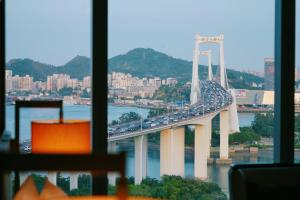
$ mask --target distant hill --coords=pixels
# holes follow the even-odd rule
[[[83,56],[77,56],[74,58],[64,65],[60,66],[55,66],[34,61],[30,59],[14,59],[10,60],[7,64],[7,69],[8,69],[12,70],[14,75],[18,75],[22,76],[29,75],[33,77],[35,81],[44,81],[48,78],[46,77],[55,73],[64,73],[69,75],[73,78],[75,78],[82,79],[82,78],[91,74],[91,59]]]
[[[175,77],[179,80],[184,82],[191,81],[192,71],[192,62],[181,59],[171,57],[166,54],[150,49],[140,48],[136,48],[123,55],[119,55],[109,59],[109,72],[115,71],[129,73],[139,77],[148,76],[157,76],[163,78],[171,77]],[[251,74],[229,69],[227,69],[227,75],[229,83],[232,87],[237,88],[244,88],[251,89],[253,84],[254,83],[258,85],[263,83],[263,79],[257,76]],[[207,66],[200,65],[199,70],[199,77],[202,78],[207,77]],[[213,73],[216,74],[217,70],[217,66],[213,66]]]
[[[191,81],[192,67],[192,62],[181,59],[171,57],[166,54],[150,49],[140,48],[136,48],[123,55],[116,56],[108,60],[109,65],[108,70],[110,72],[114,71],[119,72],[130,73],[135,76],[142,77],[152,77],[157,76],[163,78],[174,77],[183,82]],[[10,60],[7,64],[7,69],[11,69],[14,75],[18,75],[23,76],[27,74],[34,77],[34,81],[39,80],[45,81],[48,76],[57,73],[63,73],[68,74],[73,78],[83,79],[83,77],[91,74],[91,61],[89,58],[82,56],[77,56],[63,66],[55,66],[34,61],[30,59],[16,59]],[[254,75],[229,69],[227,71],[227,75],[230,85],[235,88],[252,88],[253,83],[258,84],[262,84],[263,79]],[[199,73],[200,77],[207,77],[207,66],[199,66]],[[213,66],[214,74],[217,70],[217,66]]]

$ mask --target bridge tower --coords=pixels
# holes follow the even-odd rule
[[[199,43],[195,42],[195,46],[193,54],[194,54],[193,59],[192,77],[192,83],[191,88],[190,101],[191,105],[192,105],[198,102],[199,99],[200,101],[200,95],[199,78],[198,61],[200,52],[199,47]]]
[[[226,89],[228,89],[228,86],[226,73],[224,55],[224,36],[225,35],[221,34],[217,36],[202,36],[196,33],[195,38],[195,43],[193,60],[192,79],[191,92],[190,97],[190,101],[192,105],[198,102],[200,98],[199,76],[199,72],[198,68],[199,62],[199,55],[201,55],[202,54],[200,50],[200,45],[204,43],[212,43],[219,44],[220,60],[220,85]],[[208,57],[211,58],[211,56]]]
[[[208,50],[204,51],[199,51],[198,57],[199,56],[206,56],[208,59],[208,80],[211,81],[213,80],[212,66],[211,51],[212,50]]]

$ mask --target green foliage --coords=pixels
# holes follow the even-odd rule
[[[128,113],[124,113],[120,116],[118,120],[113,120],[111,123],[111,125],[115,125],[119,123],[126,123],[132,121],[138,120],[142,118],[141,117],[138,113],[134,112],[130,112]]]
[[[165,108],[160,108],[156,109],[150,109],[150,110],[147,117],[150,118],[148,117],[153,117],[167,113],[169,111]]]
[[[243,127],[241,128],[240,129],[240,133],[236,133],[229,135],[229,143],[232,144],[253,144],[258,141],[260,140],[260,135],[259,135],[256,133],[254,131],[251,127]]]
[[[86,89],[82,91],[81,98],[91,98],[91,94],[89,91],[88,93]],[[110,99],[108,99],[108,102],[110,102]]]
[[[195,138],[194,133],[194,129],[193,131],[190,127],[186,126],[184,127],[185,129],[185,144],[188,146],[194,146],[194,136]]]
[[[115,71],[119,72],[130,73],[134,75],[139,77],[152,76],[157,76],[163,78],[172,77],[176,77],[180,83],[181,82],[186,83],[187,81],[191,81],[192,69],[192,62],[180,59],[174,58],[163,53],[150,49],[141,48],[137,48],[130,51],[126,54],[113,57],[114,58],[109,59],[109,72]],[[260,84],[263,83],[263,78],[258,77],[254,75],[246,73],[233,70],[227,69],[227,74],[230,86],[237,88],[252,89],[252,83]],[[207,66],[199,65],[199,76],[202,80],[207,77]],[[215,75],[217,71],[217,66],[213,66],[213,71]]]
[[[69,194],[70,192],[70,179],[69,177],[65,177],[61,176],[61,174],[59,171],[57,174],[57,186],[59,186],[65,193]]]
[[[22,76],[29,75],[33,77],[34,81],[46,81],[48,76],[52,75],[56,73],[62,73],[70,75],[73,78],[83,79],[83,77],[91,75],[91,61],[89,58],[82,56],[77,56],[64,65],[60,66],[55,66],[34,61],[30,59],[14,59],[9,61],[6,65],[7,69],[8,69],[13,71],[13,75],[18,75]]]
[[[159,144],[160,142],[160,132],[156,132],[157,133],[149,134],[148,134],[147,138],[148,136],[148,142],[150,143]]]
[[[234,88],[239,89],[262,89],[262,87],[257,88],[252,86],[252,83],[261,84],[263,83],[263,78],[256,76],[252,74],[247,73],[233,70],[227,70],[227,74],[229,85],[230,85]]]
[[[220,123],[220,116],[218,115],[212,119],[212,133],[211,146],[215,147],[220,145],[220,137],[219,133]]]
[[[252,129],[258,134],[264,137],[273,137],[273,133],[274,127],[273,129],[274,123],[274,114],[270,112],[269,112],[265,114],[256,114],[252,123]]]
[[[153,98],[153,99],[162,100],[166,102],[185,101],[189,101],[190,91],[190,86],[178,84],[174,86],[163,85],[154,93]]]
[[[71,96],[73,93],[73,89],[71,88],[65,87],[61,89],[58,91],[58,92],[60,96]]]
[[[295,131],[296,133],[300,133],[300,115],[297,114],[295,117]]]
[[[91,193],[91,176],[89,175],[83,174],[78,177],[78,189],[74,189],[70,191],[70,195],[75,196],[81,195],[79,196],[90,195]]]
[[[130,113],[125,113],[120,116],[122,117],[119,117],[119,121],[122,123],[124,123],[137,120],[141,119],[141,116],[135,112],[128,112]]]
[[[170,200],[180,200],[184,199],[195,200],[226,200],[227,198],[225,194],[221,190],[217,184],[209,182],[202,181],[198,179],[187,178],[183,178],[179,176],[163,176],[162,180],[158,180],[149,178],[144,179],[140,185],[136,185],[130,184],[129,187],[129,193],[130,195],[156,198]],[[114,191],[110,185],[110,192]]]
[[[119,55],[109,59],[108,63],[109,67],[108,66],[109,72],[117,71],[116,72],[132,73],[134,76],[143,77],[150,77],[157,76],[163,78],[172,77],[176,77],[180,83],[185,83],[191,81],[192,69],[192,62],[181,59],[174,58],[165,54],[152,49],[136,48],[123,55]],[[46,81],[47,76],[57,73],[63,73],[68,74],[73,78],[77,78],[81,80],[83,77],[91,75],[91,61],[89,58],[82,56],[77,56],[63,66],[55,66],[34,61],[30,59],[15,59],[11,60],[6,64],[6,68],[13,71],[13,74],[22,76],[29,75],[33,77],[35,81]],[[227,69],[227,74],[229,83],[232,87],[237,88],[252,89],[252,82],[259,84],[263,82],[262,78],[250,74]],[[207,75],[207,66],[199,65],[199,78],[204,79]],[[214,73],[216,73],[217,66],[213,66]]]
[[[46,178],[45,176],[41,176],[36,174],[31,174],[31,178],[32,177],[39,192],[41,192],[42,189],[44,185]]]

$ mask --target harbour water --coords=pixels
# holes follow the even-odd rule
[[[30,139],[30,123],[32,120],[49,119],[58,119],[58,110],[52,109],[22,109],[21,113],[20,136],[21,140],[26,140]],[[240,153],[236,153],[231,156],[233,163],[271,163],[273,160],[273,152],[270,150],[259,151],[259,154]],[[208,165],[208,172],[209,180],[218,184],[226,194],[228,191],[228,175],[229,165]],[[84,105],[64,105],[64,117],[67,119],[90,119],[91,113],[91,107]],[[124,107],[108,106],[108,122],[119,118],[124,113],[133,111],[139,113],[145,118],[150,110],[146,109],[133,107]],[[159,178],[160,165],[159,150],[154,148],[155,149],[149,149],[148,154],[148,176],[152,178]],[[126,149],[127,153],[127,176],[134,176],[134,155],[133,146]],[[9,105],[6,109],[6,126],[8,131],[14,132],[14,106]],[[193,176],[194,164],[193,156],[190,152],[186,152],[185,165],[185,177]],[[250,126],[254,118],[254,114],[250,113],[239,113],[239,120],[240,126]],[[300,162],[300,154],[297,153],[297,158]]]

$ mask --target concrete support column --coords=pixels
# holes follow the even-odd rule
[[[178,128],[174,128],[168,129],[161,131],[160,136],[160,175],[178,175],[183,177],[184,175],[184,127],[180,127]]]
[[[208,142],[207,145],[208,143],[207,152],[207,158],[210,158],[210,150],[211,146],[212,132],[212,120],[209,120],[207,124],[208,128],[208,136],[207,134],[208,138]]]
[[[77,189],[78,189],[78,181],[79,173],[77,172],[71,172],[70,175],[70,190]]]
[[[50,182],[55,185],[57,185],[57,173],[52,171],[50,172],[48,172],[47,177]]]
[[[143,178],[145,178],[147,175],[147,164],[148,148],[147,135],[142,135],[134,138],[135,146],[135,184],[139,184],[141,183]]]
[[[116,141],[112,141],[114,142],[108,142],[108,146],[107,150],[108,148],[108,153],[111,154],[113,154],[117,152],[117,146]]]
[[[22,185],[30,174],[27,172],[21,172],[19,173],[20,179],[20,187]]]
[[[209,133],[210,129],[208,124],[204,125],[196,125],[195,128],[195,140],[194,167],[194,175],[196,178],[203,179],[207,179],[207,165],[208,153],[209,139]]]
[[[116,180],[118,176],[118,173],[114,172],[109,172],[107,176],[108,176],[108,180],[109,184],[115,186],[116,184]],[[112,141],[114,142],[108,142],[108,152],[109,154],[113,154],[117,152],[117,146],[116,141]]]
[[[229,133],[229,124],[230,126],[229,117],[229,111],[227,110],[225,110],[220,112],[220,160],[227,160],[229,157],[228,153],[229,151],[228,137]]]

